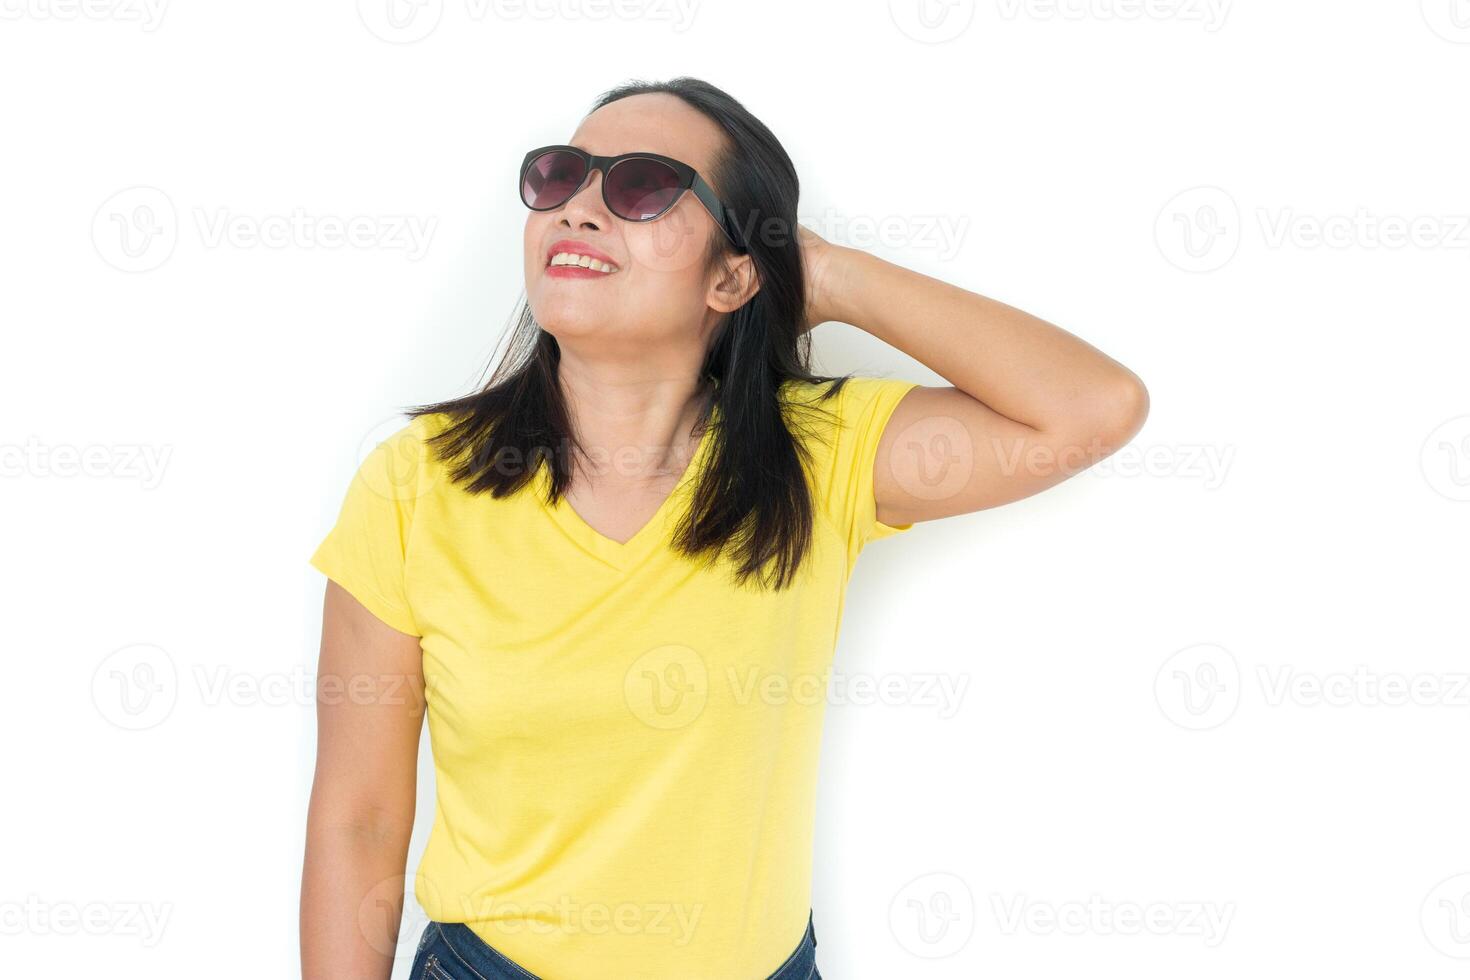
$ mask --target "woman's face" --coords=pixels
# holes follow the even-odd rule
[[[691,192],[682,193],[674,206],[652,222],[625,221],[609,212],[602,197],[603,173],[599,168],[570,200],[554,211],[528,212],[524,233],[526,296],[537,323],[557,338],[563,349],[644,356],[669,344],[694,343],[704,339],[723,314],[740,307],[754,289],[743,286],[751,277],[749,256],[735,257],[736,277],[705,272],[705,258],[713,236],[724,236],[709,213]],[[652,93],[617,100],[587,116],[567,142],[598,156],[635,151],[656,152],[687,163],[708,180],[722,134],[713,122],[675,96]],[[599,274],[565,275],[549,266],[550,249],[563,239],[582,242],[606,256],[617,271]]]

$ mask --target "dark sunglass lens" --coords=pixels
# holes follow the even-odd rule
[[[614,166],[611,174],[605,177],[607,202],[614,213],[627,220],[646,220],[662,213],[676,200],[681,190],[679,176],[670,166],[658,161],[633,157]]]
[[[566,202],[580,187],[586,174],[581,158],[567,151],[557,150],[544,153],[534,159],[526,170],[521,187],[521,195],[526,207],[539,210],[554,208]]]

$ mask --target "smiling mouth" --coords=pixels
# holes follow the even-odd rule
[[[579,268],[602,274],[609,274],[619,271],[617,266],[586,256],[573,252],[560,252],[552,256],[547,265],[548,269],[564,268],[571,269]]]

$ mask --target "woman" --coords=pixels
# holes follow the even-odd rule
[[[1125,443],[1143,423],[1147,392],[1132,372],[1062,329],[983,297],[823,240],[795,223],[799,183],[788,156],[765,126],[713,85],[684,78],[622,87],[604,95],[565,145],[530,151],[521,170],[527,300],[513,350],[481,392],[422,408],[363,462],[332,531],[311,560],[327,577],[320,670],[318,761],[309,810],[301,922],[306,977],[389,977],[400,920],[421,722],[426,711],[437,779],[436,815],[413,889],[431,921],[419,936],[412,978],[817,978],[810,890],[814,797],[825,684],[852,565],[865,544],[926,521],[997,506],[1052,486]],[[954,387],[879,378],[828,379],[808,372],[809,326],[831,319],[853,324],[920,360]]]

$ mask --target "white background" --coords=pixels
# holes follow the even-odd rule
[[[306,560],[333,520],[354,466],[402,406],[462,393],[478,377],[520,294],[522,208],[512,187],[523,150],[567,137],[596,94],[630,77],[701,76],[727,89],[770,125],[799,165],[804,221],[828,237],[1017,305],[1072,330],[1138,372],[1153,398],[1148,425],[1120,454],[1049,492],[1004,508],[929,524],[869,548],[853,581],[836,665],[891,692],[872,704],[834,695],[824,742],[813,904],[824,976],[848,978],[1462,976],[1470,956],[1469,709],[1465,553],[1470,540],[1470,343],[1467,326],[1470,2],[1114,0],[696,4],[490,6],[465,0],[362,4],[0,1],[0,167],[4,555],[6,803],[0,813],[0,955],[6,976],[283,977],[297,972],[297,892],[315,732],[310,697],[324,581]],[[820,367],[945,384],[936,374],[849,326],[819,328]],[[412,861],[416,863],[433,805],[426,771]],[[330,225],[355,219],[363,238],[341,245]],[[422,917],[406,922],[403,973]]]

